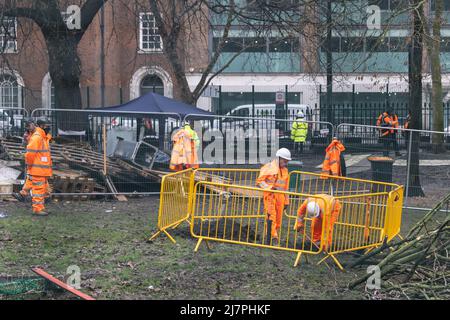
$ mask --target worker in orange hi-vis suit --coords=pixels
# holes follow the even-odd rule
[[[345,151],[345,147],[337,138],[333,138],[332,142],[330,144],[326,149],[326,154],[325,159],[322,166],[322,174],[326,175],[341,176],[345,176],[346,174],[345,161],[342,153]]]
[[[341,209],[341,205],[339,201],[332,196],[325,194],[318,194],[317,196],[325,199],[311,197],[306,199],[299,208],[297,214],[298,218],[294,228],[297,232],[303,233],[304,227],[304,221],[305,215],[312,219],[311,225],[312,237],[312,242],[316,244],[319,248],[321,240],[323,220],[325,219],[325,236],[327,239],[323,245],[325,252],[329,248],[332,242],[333,226],[337,220]]]
[[[275,159],[261,168],[259,176],[256,181],[257,186],[265,190],[274,190],[287,191],[289,187],[289,177],[287,165],[291,158],[290,150],[283,148],[277,151]],[[285,194],[269,192],[264,192],[263,195],[264,210],[267,216],[268,226],[267,230],[271,231],[271,237],[267,237],[267,244],[276,244],[272,241],[278,242],[279,231],[281,227],[282,217],[283,212],[286,206],[289,205],[289,196]]]
[[[191,128],[189,123],[185,123],[185,125],[173,135],[172,139],[173,143],[173,146],[170,163],[170,169],[174,171],[180,171],[186,168],[198,168],[199,164],[197,152],[197,148],[200,144],[198,136],[196,132]]]
[[[33,214],[41,216],[49,215],[45,210],[45,198],[48,191],[48,178],[52,176],[52,161],[50,151],[49,140],[47,136],[50,130],[47,121],[43,120],[37,120],[37,128],[31,137],[26,149],[25,160],[27,167],[27,174],[31,176],[32,186],[32,204]]]

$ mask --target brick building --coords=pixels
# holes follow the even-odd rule
[[[101,63],[102,49],[101,40],[102,20],[99,12],[90,26],[79,47],[82,66],[81,79],[81,89],[84,107],[102,106],[102,90],[104,94],[104,106],[113,105],[133,99],[148,91],[156,91],[170,97],[178,97],[177,81],[162,50],[162,43],[150,11],[132,1],[108,1],[104,8],[104,70]],[[324,64],[325,52],[314,37],[316,33],[313,25],[301,36],[286,38],[274,31],[265,36],[253,34],[237,23],[230,30],[229,39],[214,70],[219,68],[237,51],[247,44],[257,42],[262,45],[244,51],[223,73],[213,80],[212,85],[223,87],[219,111],[217,98],[203,97],[199,99],[198,106],[217,112],[231,112],[238,107],[253,102],[259,104],[274,103],[276,91],[288,91],[287,100],[293,104],[321,105],[321,88],[325,88]],[[408,55],[407,44],[410,33],[410,13],[395,14],[388,30],[368,30],[365,19],[366,7],[376,5],[381,9],[381,21],[388,21],[404,0],[355,0],[360,11],[350,12],[348,25],[342,30],[332,30],[332,50],[335,78],[333,102],[337,104],[350,102],[352,93],[356,103],[373,102],[384,102],[388,93],[392,102],[408,103],[407,63]],[[52,108],[53,94],[51,80],[48,74],[47,56],[44,40],[38,28],[31,22],[22,19],[3,27],[0,38],[4,53],[0,58],[1,78],[0,86],[1,108],[22,106],[31,109],[37,107]],[[223,30],[223,16],[213,20],[214,29],[200,32],[193,26],[189,35],[180,46],[189,85],[195,87]],[[450,76],[450,0],[445,0],[441,55],[443,74],[444,100],[449,101]],[[424,50],[424,97],[425,103],[429,96],[431,80],[429,76],[430,67],[426,50]],[[425,6],[426,15],[432,18],[434,13],[433,1],[429,0]],[[10,34],[17,34],[16,40],[7,40],[5,29]],[[251,0],[238,0],[243,3]]]

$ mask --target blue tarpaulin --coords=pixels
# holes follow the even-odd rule
[[[212,115],[212,113],[182,102],[151,92],[121,105],[101,108],[88,109],[92,111],[108,114],[121,114],[125,112],[135,113],[134,114],[142,112],[143,114],[151,112],[158,113],[164,113],[177,114],[181,116],[181,118],[189,114],[193,114],[197,117]]]

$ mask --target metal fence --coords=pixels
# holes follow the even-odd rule
[[[89,197],[93,194],[118,194],[141,193],[146,194],[159,191],[159,185],[163,172],[167,171],[171,148],[171,134],[183,123],[178,114],[147,114],[117,113],[113,115],[91,110],[36,109],[30,116],[37,118],[44,116],[52,121],[52,133],[56,141],[52,146],[56,176],[63,177],[57,186],[65,195],[75,193]],[[262,163],[267,163],[279,147],[285,147],[293,151],[293,160],[290,164],[290,170],[299,169],[311,172],[319,172],[325,155],[325,149],[334,135],[344,142],[348,176],[364,179],[374,179],[371,164],[366,158],[372,156],[382,156],[385,148],[384,142],[379,137],[379,127],[363,124],[343,123],[336,126],[329,122],[314,121],[307,117],[308,133],[302,150],[291,140],[291,129],[294,120],[278,119],[267,117],[244,117],[215,115],[199,118],[194,115],[187,115],[183,120],[193,122],[202,143],[198,151],[203,167],[251,167],[258,169]],[[434,154],[433,135],[440,134],[443,138],[443,150],[450,150],[450,132],[438,133],[427,130],[416,131],[399,128],[395,136],[396,144],[401,155],[394,157],[392,181],[403,185],[411,194],[410,185],[416,190],[417,180],[409,181],[411,164],[418,163],[418,178],[425,196],[424,201],[407,197],[405,203],[422,207],[431,207],[434,201],[448,189],[446,182],[450,177],[448,154]],[[6,119],[7,124],[2,132],[3,137],[11,135],[22,136],[24,128],[22,119],[29,116],[24,109],[10,110]],[[15,142],[2,139],[2,147],[17,160],[23,160],[23,150],[19,139]],[[409,139],[410,132],[417,132],[416,143]]]
[[[336,136],[343,141],[347,149],[347,176],[365,179],[386,178],[392,177],[393,183],[405,185],[405,204],[421,207],[432,207],[434,203],[448,192],[448,183],[450,176],[450,158],[448,154],[450,147],[450,132],[439,132],[427,130],[419,130],[399,128],[395,129],[395,135],[388,140],[380,138],[380,130],[385,128],[373,126],[353,124],[341,124],[336,127]],[[377,168],[373,157],[383,157],[388,156],[392,158],[392,165],[387,161],[387,166]],[[440,138],[441,145],[436,144]]]

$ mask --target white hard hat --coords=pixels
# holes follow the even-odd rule
[[[297,117],[302,118],[306,117],[305,116],[303,112],[302,111],[298,111],[297,116]]]
[[[276,153],[276,157],[279,157],[290,161],[291,160],[291,152],[286,148],[280,148]]]
[[[320,208],[318,204],[314,201],[309,201],[307,205],[307,214],[311,217],[315,217],[315,218],[319,217],[320,213]]]

